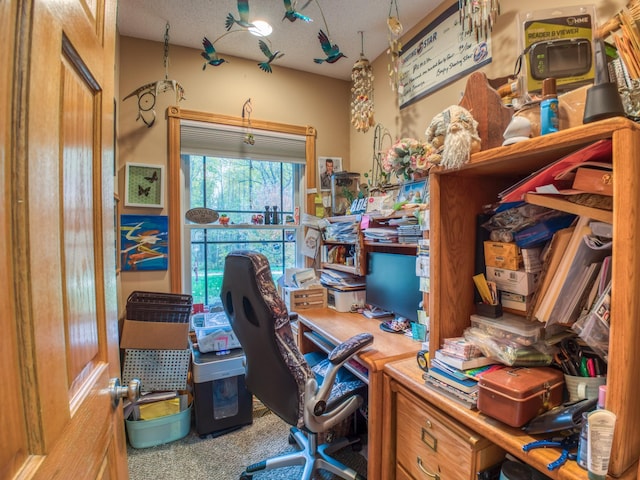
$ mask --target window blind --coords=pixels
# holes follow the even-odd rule
[[[186,120],[182,120],[180,124],[181,154],[205,155],[214,157],[233,158],[243,158],[264,161],[274,161],[301,164],[306,164],[306,136],[289,134],[226,125]],[[244,142],[246,134],[250,132],[255,140],[253,146]]]

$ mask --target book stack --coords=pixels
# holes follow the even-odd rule
[[[398,237],[398,243],[417,244],[422,237],[422,233],[418,224],[414,224],[412,225],[400,225],[397,227]]]
[[[460,337],[446,339],[441,349],[437,350],[428,371],[423,375],[426,387],[438,392],[470,410],[476,408],[478,392],[477,380],[482,373],[496,368],[496,361],[483,356],[476,346]]]

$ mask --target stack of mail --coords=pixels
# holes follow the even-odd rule
[[[358,227],[358,222],[337,222],[335,223],[331,223],[326,226],[324,232],[324,239],[327,240],[346,243],[352,243],[357,241]]]
[[[396,228],[388,227],[378,227],[374,228],[369,228],[364,231],[364,235],[366,240],[374,241],[384,243],[397,243],[398,239],[398,233]]]
[[[416,224],[412,225],[399,225],[397,229],[398,235],[398,243],[408,243],[417,244],[418,240],[422,238],[422,233],[419,225]]]

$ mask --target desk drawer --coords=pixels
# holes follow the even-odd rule
[[[495,445],[457,422],[431,405],[406,392],[400,391],[397,397],[396,440],[397,449],[396,456],[397,466],[396,473],[399,478],[405,478],[402,468],[414,479],[454,480],[475,479],[477,472],[498,462],[503,456],[503,451]]]

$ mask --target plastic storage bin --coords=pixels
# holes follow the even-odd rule
[[[332,175],[331,185],[332,203],[332,213],[334,216],[345,215],[350,208],[354,200],[358,198],[359,193],[360,175],[359,173],[346,172],[337,172]]]
[[[233,349],[229,355],[217,355],[213,353],[202,353],[192,348],[195,420],[197,433],[202,436],[210,434],[214,436],[220,435],[252,423],[253,419],[252,404],[252,396],[246,387],[244,378],[245,368],[244,364],[245,358],[242,349]]]
[[[184,437],[189,433],[191,424],[191,405],[188,408],[176,414],[170,415],[149,420],[125,420],[126,428],[130,444],[135,448],[146,448],[171,442]]]
[[[471,315],[471,326],[479,329],[497,339],[512,341],[524,346],[529,346],[535,343],[541,338],[542,328],[542,323],[527,320],[526,318],[515,315],[504,313],[501,317],[493,318],[485,317],[478,315]]]

